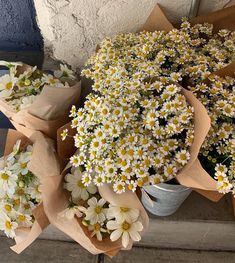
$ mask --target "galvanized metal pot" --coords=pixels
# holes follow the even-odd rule
[[[149,196],[146,196],[146,194],[142,194],[142,202],[145,208],[151,213],[158,216],[167,216],[172,214],[176,212],[177,210],[192,191],[192,189],[190,188],[185,187],[181,185],[176,185],[164,183],[161,183],[157,185],[152,185],[144,186],[144,189],[147,194]]]

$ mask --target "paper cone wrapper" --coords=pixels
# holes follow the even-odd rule
[[[235,5],[231,6],[202,16],[198,16],[189,20],[192,25],[204,23],[208,23],[213,24],[213,32],[216,33],[221,29],[227,29],[233,31],[235,30],[235,25],[234,21],[235,13]],[[147,20],[143,26],[140,30],[140,31],[145,30],[150,32],[155,31],[162,30],[167,32],[173,29],[174,27],[179,28],[180,24],[171,24],[171,23],[166,16],[162,10],[161,6],[158,3],[154,8]]]
[[[107,237],[101,242],[94,237],[92,239],[90,231],[82,224],[81,219],[77,218],[69,219],[63,216],[63,212],[68,208],[69,202],[69,194],[63,187],[65,175],[70,171],[72,165],[68,164],[63,171],[60,176],[47,178],[47,182],[43,184],[47,187],[49,191],[44,189],[43,193],[46,193],[45,200],[47,200],[46,204],[44,203],[46,213],[51,223],[63,232],[65,233],[91,253],[96,254],[104,253],[112,258],[122,247],[120,240],[113,242]],[[136,208],[140,210],[141,218],[144,228],[148,227],[148,217],[138,198],[135,194],[128,191],[121,195],[115,194],[109,186],[104,186],[99,188],[99,191],[102,197],[111,204],[120,205]],[[69,133],[74,135],[74,131],[68,123],[58,131],[58,137],[57,146],[60,159],[63,163],[73,155],[75,151],[73,138],[69,138],[68,144],[65,139],[64,143],[60,137],[61,131],[65,128],[69,129]],[[128,205],[126,202],[128,197]],[[131,245],[127,248],[131,248],[132,244]]]
[[[188,163],[176,178],[180,184],[184,185],[184,186],[193,188],[197,192],[211,200],[216,202],[220,200],[223,194],[218,193],[216,185],[217,183],[203,168],[197,158],[201,146],[210,128],[210,120],[205,108],[195,97],[191,92],[191,95],[188,91],[184,90],[184,94],[189,102],[195,108],[195,117],[194,121],[195,127],[194,141],[190,151],[191,157]],[[235,5],[209,14],[204,16],[196,17],[189,21],[193,24],[208,22],[213,24],[215,33],[224,28],[234,31],[235,27],[234,19],[235,13]],[[157,4],[144,25],[141,29],[142,30],[150,31],[161,30],[168,32],[174,28],[174,26],[179,27],[179,24],[173,26],[164,14],[160,6]],[[217,75],[223,76],[229,73],[234,75],[235,67],[235,62],[227,67],[216,72]]]
[[[213,74],[222,77],[222,78],[227,76],[235,78],[235,62],[232,62],[232,63],[225,67],[211,74]],[[225,194],[220,193],[217,191],[207,191],[203,190],[195,189],[196,191],[205,197],[215,202],[219,201],[224,195]],[[232,194],[232,197],[234,213],[235,215],[235,207],[234,198]],[[204,169],[204,173],[208,173],[205,171]],[[217,185],[217,180],[216,183]]]
[[[151,32],[158,31],[162,31],[162,30],[167,32],[173,29],[174,28],[163,12],[159,4],[157,4],[154,8],[151,13],[147,19],[145,23],[140,29],[139,31],[147,31]]]
[[[48,86],[45,86],[42,91],[37,97],[35,101],[28,108],[21,110],[17,112],[4,100],[0,98],[0,109],[9,119],[15,127],[18,130],[27,136],[31,136],[35,131],[40,131],[50,138],[56,139],[56,133],[58,128],[65,124],[69,121],[69,117],[68,117],[71,106],[78,104],[80,96],[81,90],[81,82],[77,82],[75,85],[69,88],[56,88]],[[27,65],[24,65],[18,69],[18,73],[20,73],[31,67]]]
[[[220,30],[223,29],[227,29],[231,31],[234,31],[235,29],[235,24],[234,20],[235,14],[235,5],[230,7],[229,7],[210,13],[206,15],[196,17],[191,19],[190,21],[194,26],[194,24],[203,23],[208,23],[213,24],[213,32],[216,33]]]
[[[45,214],[44,210],[43,203],[40,203],[33,211],[33,213],[35,220],[32,227],[30,228],[18,228],[16,231],[16,235],[15,239],[16,243],[17,244],[10,248],[12,249],[12,250],[19,254],[33,242],[49,224],[49,222],[46,215]],[[23,151],[28,145],[33,145],[33,153],[32,158],[29,164],[29,169],[32,173],[32,171],[30,168],[35,150],[34,138],[30,139],[25,136],[19,132],[14,130],[8,130],[5,147],[4,156],[5,156],[9,155],[12,151],[14,146],[17,141],[17,140],[21,140],[21,144],[20,147]]]

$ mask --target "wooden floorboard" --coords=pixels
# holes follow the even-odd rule
[[[91,254],[77,244],[68,242],[53,241],[45,240],[38,240],[34,243],[22,253],[19,255],[15,253],[9,248],[12,244],[12,240],[8,239],[9,238],[0,237],[0,262],[3,263],[55,263],[59,262],[64,263],[76,263],[74,262],[83,263],[97,263],[98,257]]]
[[[104,263],[235,263],[235,253],[227,252],[204,251],[190,250],[182,250],[158,249],[138,248],[134,248],[130,251],[123,251],[116,256],[112,260],[105,256]]]

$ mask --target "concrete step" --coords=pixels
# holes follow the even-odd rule
[[[163,249],[139,247],[135,247],[130,251],[122,251],[119,253],[112,259],[102,255],[96,256],[92,255],[75,243],[45,240],[38,240],[33,244],[31,245],[30,249],[25,250],[22,254],[18,255],[11,251],[8,247],[12,244],[9,239],[0,237],[0,242],[1,246],[0,253],[0,262],[3,263],[33,263],[31,262],[38,263],[44,262],[53,263],[68,263],[72,262],[95,263],[140,263],[144,262],[151,263],[235,263],[235,252],[206,251],[170,249]]]

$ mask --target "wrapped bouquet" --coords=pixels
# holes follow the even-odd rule
[[[234,169],[235,159],[235,130],[234,126],[235,116],[235,73],[234,63],[229,66],[209,76],[207,81],[190,88],[197,96],[207,109],[212,122],[210,131],[202,147],[199,158],[205,169],[209,174],[217,180],[217,187],[220,193],[225,193],[232,192],[234,195],[235,179]]]
[[[28,166],[31,159],[32,153],[32,146],[28,145],[24,147],[21,140],[18,140],[14,146],[11,153],[5,156],[0,159],[0,186],[1,190],[0,197],[0,230],[4,231],[7,236],[14,239],[16,235],[15,231],[19,228],[25,227],[28,228],[32,227],[34,221],[33,214],[33,210],[38,206],[41,201],[41,193],[39,189],[40,183],[37,177],[33,173],[29,171]]]
[[[148,217],[136,194],[129,190],[121,194],[116,194],[110,185],[106,184],[99,187],[95,186],[93,183],[88,185],[82,181],[84,171],[82,166],[74,168],[69,162],[65,167],[66,159],[73,154],[73,144],[62,141],[59,134],[57,143],[62,173],[58,174],[58,170],[52,168],[51,172],[54,176],[45,177],[44,184],[42,187],[45,199],[44,204],[45,212],[51,224],[52,224],[65,233],[89,251],[94,254],[104,253],[110,256],[114,256],[121,248],[131,248],[133,241],[139,241],[144,231],[148,226]],[[58,131],[60,135],[63,128]],[[38,173],[41,173],[39,168]]]
[[[4,156],[0,159],[0,185],[1,189],[0,198],[0,230],[4,231],[7,236],[15,239],[16,243],[12,248],[15,252],[20,253],[39,236],[43,229],[47,227],[49,223],[42,204],[43,198],[43,191],[40,189],[43,184],[42,180],[37,175],[38,160],[42,159],[42,155],[47,157],[48,161],[54,166],[56,167],[56,163],[54,163],[52,155],[53,149],[52,143],[48,141],[38,132],[28,138],[22,134],[14,130],[8,130],[5,146]],[[47,168],[47,160],[43,163]],[[39,146],[45,148],[41,151]],[[39,169],[41,170],[45,167]]]
[[[3,61],[0,64],[8,67],[10,73],[0,77],[0,109],[10,120],[15,127],[29,137],[34,131],[41,131],[50,137],[55,138],[56,136],[56,130],[68,121],[68,117],[66,114],[69,110],[72,104],[76,104],[79,100],[80,92],[80,82],[78,82],[73,72],[67,66],[61,65],[60,70],[56,70],[53,74],[45,73],[34,67],[19,63],[11,63]]]

